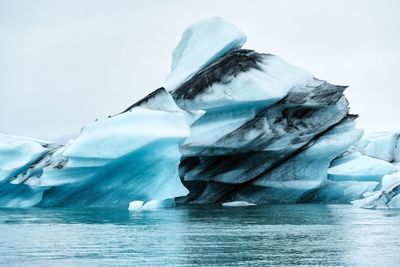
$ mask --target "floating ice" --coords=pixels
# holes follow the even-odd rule
[[[228,202],[222,203],[222,206],[231,207],[235,207],[252,206],[256,206],[256,204],[244,201],[231,201],[233,202]]]
[[[158,200],[154,199],[149,201],[144,204],[142,208],[145,210],[149,210],[163,208],[175,207],[175,202],[173,198],[169,198],[169,199]]]
[[[219,18],[209,18],[194,24],[186,30],[173,53],[172,70],[165,83],[167,90],[160,88],[117,115],[87,124],[76,138],[62,146],[39,140],[0,135],[0,206],[15,207],[39,206],[44,207],[64,206],[87,207],[125,207],[129,205],[129,210],[145,210],[173,206],[175,200],[185,203],[212,204],[219,203],[225,206],[235,206],[272,203],[295,203],[304,202],[345,203],[364,196],[362,207],[396,207],[400,204],[398,171],[400,166],[399,133],[368,134],[358,143],[363,131],[354,128],[356,116],[349,115],[349,104],[343,93],[347,86],[334,85],[315,78],[310,72],[290,64],[277,56],[240,48],[246,40],[245,35],[231,24]]]
[[[133,211],[141,210],[144,203],[144,201],[136,200],[137,201],[133,201],[129,203],[128,210]]]
[[[175,206],[175,202],[173,198],[168,198],[170,199],[166,199],[158,200],[154,199],[146,202],[138,200],[133,201],[129,203],[129,205],[128,210],[132,211],[149,210],[172,207]]]

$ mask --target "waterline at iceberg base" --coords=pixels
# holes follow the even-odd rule
[[[354,126],[357,116],[349,113],[349,104],[343,93],[347,86],[334,85],[313,76],[310,72],[289,63],[277,56],[242,48],[247,38],[239,29],[220,18],[209,18],[192,25],[183,33],[181,40],[173,52],[171,71],[163,86],[115,116],[95,121],[83,127],[80,134],[65,145],[29,138],[0,135],[0,207],[112,207],[131,208],[137,210],[170,206],[173,202],[189,204],[224,204],[228,206],[251,206],[256,204],[329,203],[353,203],[366,208],[400,208],[400,133],[379,133],[365,134]]]

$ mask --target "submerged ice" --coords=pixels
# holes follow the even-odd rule
[[[356,115],[349,114],[349,104],[343,93],[347,86],[335,85],[315,77],[308,71],[293,65],[278,56],[241,48],[247,38],[238,28],[220,18],[208,18],[188,27],[173,52],[171,71],[164,83],[164,87],[156,90],[117,115],[90,123],[83,127],[80,134],[63,146],[50,142],[27,138],[0,135],[0,206],[13,207],[39,206],[44,207],[65,206],[88,207],[127,207],[131,210],[146,210],[172,206],[177,203],[206,204],[218,203],[227,206],[245,206],[272,203],[353,203],[366,208],[399,207],[400,199],[399,190],[400,132],[365,134],[355,127]]]

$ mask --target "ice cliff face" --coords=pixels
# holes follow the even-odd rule
[[[392,207],[398,204],[398,181],[389,177],[398,174],[395,162],[400,160],[399,134],[375,134],[361,138],[363,131],[355,128],[356,115],[349,115],[349,104],[343,93],[346,88],[315,78],[310,72],[290,64],[276,55],[265,54],[242,48],[247,38],[239,29],[219,18],[210,18],[189,26],[173,53],[172,67],[164,86],[115,116],[88,124],[82,130],[80,135],[64,146],[31,139],[0,136],[0,206],[81,206],[128,207],[129,202],[132,210],[163,206],[164,200],[175,198],[181,203],[211,204],[216,203],[247,203],[255,204],[278,203],[346,203],[366,197],[370,197],[361,206],[376,207],[384,203]]]

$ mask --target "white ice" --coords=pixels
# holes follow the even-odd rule
[[[140,200],[136,200],[129,203],[129,205],[128,210],[133,211],[149,210],[153,210],[163,208],[167,208],[175,206],[175,202],[173,198],[168,198],[170,199],[165,199],[159,200],[155,199],[145,202]]]
[[[375,133],[370,133],[365,135],[356,145],[360,152],[365,155],[376,158],[391,162],[395,161],[396,162],[400,161],[400,132],[377,132]]]
[[[365,194],[365,198],[351,202],[355,205],[359,207],[373,209],[400,208],[400,171],[392,174],[384,176],[382,180],[382,186],[381,190]]]
[[[133,211],[141,210],[144,203],[144,201],[138,200],[134,200],[136,201],[132,201],[129,203],[128,210]]]
[[[11,136],[7,135],[0,135],[0,181],[6,180],[20,173],[25,170],[28,166],[36,161],[46,153],[47,149],[42,145],[47,143],[44,141],[22,137]]]
[[[244,201],[231,201],[233,202],[228,202],[222,203],[222,206],[231,207],[235,207],[252,206],[256,206],[256,204]]]
[[[142,208],[145,210],[151,210],[156,209],[173,207],[175,206],[175,202],[173,198],[168,198],[170,199],[164,199],[160,200],[154,199],[149,201],[144,204]]]
[[[362,155],[358,152],[354,152],[350,154],[338,159],[333,162],[331,166],[328,170],[328,179],[335,181],[376,181],[380,182],[383,176],[394,172],[395,168],[392,164],[383,160],[378,159]]]
[[[169,90],[173,90],[174,89],[197,72],[203,67],[211,63],[231,50],[236,48],[240,48],[246,41],[246,36],[238,29],[233,25],[221,18],[217,17],[212,17],[200,21],[188,27],[182,34],[181,40],[173,52],[171,72],[166,79],[164,87]]]

